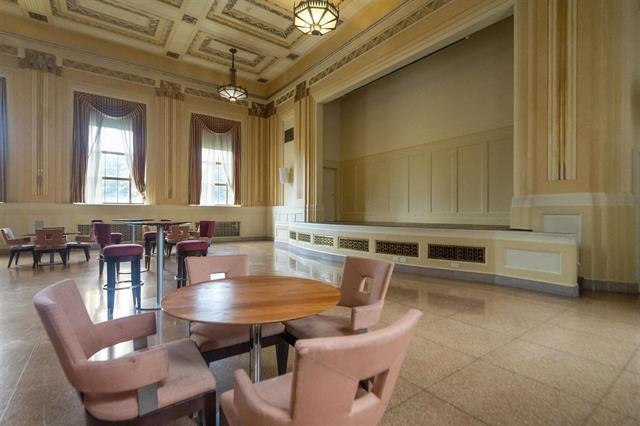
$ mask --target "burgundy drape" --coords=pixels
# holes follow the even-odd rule
[[[200,114],[192,113],[190,121],[189,178],[189,183],[188,198],[189,204],[200,204],[202,171],[202,133],[205,128],[214,133],[223,133],[232,132],[232,136],[234,167],[234,174],[233,178],[234,188],[234,204],[241,205],[240,180],[241,145],[240,122],[209,116]]]
[[[133,127],[133,154],[132,177],[138,191],[144,196],[146,187],[145,180],[146,148],[146,105],[140,103],[80,92],[74,92],[74,111],[73,144],[71,178],[71,202],[84,202],[85,183],[89,153],[89,143],[88,139],[90,114],[92,110],[111,118],[116,119],[131,118]]]
[[[0,78],[0,202],[6,202],[6,194],[7,162],[7,128],[8,124],[7,117],[7,105],[6,82],[5,78]]]

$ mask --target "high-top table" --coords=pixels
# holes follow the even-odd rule
[[[136,226],[140,225],[142,221],[143,222],[148,221],[153,221],[153,219],[131,218],[115,218],[117,219],[112,219],[112,221],[117,222],[124,222],[129,225],[131,226],[131,243],[135,243],[136,239]]]
[[[254,382],[260,382],[261,350],[261,324],[276,323],[301,318],[319,313],[335,306],[341,297],[337,288],[318,281],[295,277],[262,275],[257,275],[222,279],[184,287],[162,299],[162,309],[170,315],[187,321],[209,323],[250,326],[250,376]]]
[[[156,257],[157,285],[156,302],[155,306],[149,307],[141,307],[141,310],[157,310],[161,309],[160,304],[163,298],[164,280],[163,282],[164,259],[164,236],[163,232],[165,226],[180,225],[190,223],[189,221],[179,221],[133,220],[135,221],[123,222],[132,225],[137,225],[156,226]]]

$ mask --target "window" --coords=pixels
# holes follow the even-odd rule
[[[133,130],[131,119],[112,119],[97,113],[92,113],[89,130],[90,153],[89,158],[85,191],[85,200],[90,203],[103,203],[124,204],[143,203],[144,199],[137,189],[131,175]]]
[[[204,205],[230,205],[234,203],[233,175],[233,143],[231,133],[220,134],[211,132],[204,130],[202,137],[202,171],[201,194],[200,203]]]

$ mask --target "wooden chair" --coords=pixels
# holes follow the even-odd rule
[[[174,246],[181,242],[189,239],[189,231],[190,227],[187,223],[186,225],[175,225],[171,226],[168,234],[165,239],[165,246],[166,252],[168,257],[170,257]]]
[[[201,411],[204,415],[205,426],[215,425],[216,388],[214,379],[193,342],[188,339],[181,339],[147,348],[147,337],[156,334],[155,312],[135,315],[95,324],[91,321],[74,281],[65,279],[42,290],[33,297],[34,305],[43,324],[67,379],[76,390],[85,408],[86,423],[92,425],[160,425]],[[134,351],[118,358],[104,361],[93,361],[89,358],[102,349],[133,340]]]
[[[49,253],[51,254],[50,259],[51,259],[50,263],[53,264],[53,254],[57,253],[60,255],[63,265],[66,266],[68,257],[67,252],[67,243],[63,227],[50,227],[36,230],[36,238],[34,250],[34,267],[41,265],[41,260],[42,254]]]
[[[17,267],[19,260],[21,252],[31,252],[35,266],[35,259],[34,246],[31,242],[31,237],[15,237],[11,228],[0,228],[0,233],[4,242],[10,251],[10,256],[8,266],[10,268],[15,256],[15,264]]]

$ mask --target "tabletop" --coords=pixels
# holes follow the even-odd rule
[[[271,323],[285,321],[313,315],[334,307],[340,299],[340,292],[337,288],[318,281],[295,277],[263,275],[251,275],[217,280],[184,287],[162,299],[162,309],[172,316],[190,321],[210,323],[245,325]]]
[[[163,225],[177,225],[190,223],[190,221],[173,221],[151,220],[142,220],[140,221],[135,219],[128,222],[124,222],[127,223],[137,225],[146,225],[150,226]]]
[[[155,220],[153,219],[130,218],[114,218],[116,219],[112,219],[112,221],[119,222],[137,222],[151,221]]]

